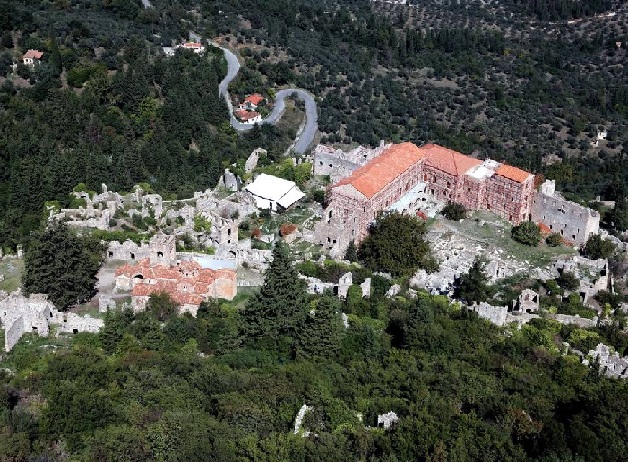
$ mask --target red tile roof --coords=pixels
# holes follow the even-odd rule
[[[161,265],[151,265],[149,259],[143,259],[136,265],[125,264],[116,269],[116,276],[124,275],[130,278],[141,274],[143,281],[135,283],[132,289],[132,296],[149,296],[154,293],[165,292],[169,294],[177,305],[189,304],[199,305],[207,296],[212,286],[217,279],[226,279],[236,282],[236,271],[227,269],[215,270],[202,268],[196,261],[181,261],[176,266],[168,267]]]
[[[244,101],[252,104],[253,105],[258,106],[265,98],[261,95],[256,93],[251,95],[247,96]]]
[[[183,43],[182,47],[187,48],[195,49],[198,48],[202,48],[203,46],[201,43],[197,42],[185,42],[187,43]]]
[[[30,49],[23,55],[23,59],[32,58],[37,59],[41,59],[44,53],[37,50]]]
[[[451,175],[458,176],[462,175],[475,166],[482,164],[482,161],[441,146],[434,144],[427,144],[420,148],[426,154],[426,164],[445,172]]]
[[[244,121],[246,121],[254,118],[260,115],[259,114],[259,113],[254,111],[240,110],[235,112],[235,115],[240,119]]]
[[[532,174],[516,167],[511,166],[503,164],[497,168],[495,172],[496,174],[504,177],[519,183],[524,183]]]
[[[409,142],[399,144],[395,144],[386,149],[382,154],[372,160],[365,165],[355,171],[349,176],[336,183],[335,187],[350,184],[357,190],[368,198],[370,198],[383,189],[395,179],[409,168],[419,162],[425,157],[425,153],[420,150],[417,146]]]

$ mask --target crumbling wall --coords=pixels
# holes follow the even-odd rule
[[[348,152],[319,144],[312,150],[313,158],[313,169],[314,175],[328,175],[332,183],[335,183],[343,178],[350,175],[355,170],[364,165],[375,157],[379,156],[384,149],[390,146],[380,143],[379,147],[372,149],[364,146],[360,146]]]
[[[493,306],[483,302],[482,303],[476,304],[469,306],[470,310],[478,314],[478,316],[488,320],[493,323],[499,326],[505,326],[508,313],[508,306]]]
[[[598,234],[599,228],[600,216],[598,212],[573,202],[566,200],[549,185],[543,184],[540,192],[537,192],[534,196],[531,215],[533,222],[545,224],[552,232],[560,233],[563,238],[567,241],[577,245],[581,245],[585,243],[591,235]]]
[[[21,315],[13,320],[11,324],[2,323],[5,324],[5,340],[4,347],[6,352],[10,351],[13,347],[19,340],[24,333],[25,333],[24,320]]]

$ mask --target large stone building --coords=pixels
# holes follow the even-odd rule
[[[116,291],[131,291],[133,310],[138,311],[144,311],[151,294],[163,292],[168,293],[174,302],[179,305],[181,312],[189,312],[195,315],[200,303],[207,298],[223,298],[231,300],[237,294],[237,284],[236,271],[231,269],[223,269],[215,270],[203,267],[195,261],[180,261],[171,266],[159,264],[152,264],[148,258],[135,265],[125,264],[116,270]]]
[[[324,211],[323,220],[316,226],[316,241],[330,249],[341,251],[352,240],[359,242],[366,237],[370,224],[380,211],[389,210],[409,211],[418,209],[426,194],[442,201],[458,202],[473,210],[482,209],[491,211],[515,224],[531,219],[532,202],[534,197],[534,175],[517,168],[489,160],[482,161],[434,144],[429,144],[422,147],[407,142],[387,146],[382,153],[332,186],[329,197],[329,205]]]
[[[532,220],[538,223],[543,223],[553,232],[559,233],[566,242],[579,245],[586,243],[590,236],[598,233],[599,229],[600,216],[598,212],[563,198],[560,194],[555,191],[555,180],[547,180],[541,185],[540,190],[535,196],[532,209]]]

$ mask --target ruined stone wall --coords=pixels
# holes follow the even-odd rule
[[[24,320],[22,316],[20,316],[13,320],[11,324],[4,324],[5,332],[5,339],[4,348],[6,352],[9,352],[18,341],[25,332],[24,324]]]
[[[121,243],[118,241],[113,241],[108,244],[107,257],[109,260],[130,261],[139,261],[148,258],[153,263],[161,263],[165,265],[172,265],[176,260],[176,244],[174,236],[169,236],[157,234],[151,238],[150,242],[138,244],[130,240]]]
[[[565,240],[577,245],[581,245],[585,243],[591,235],[597,234],[599,230],[600,217],[599,213],[588,208],[567,200],[558,194],[549,195],[539,192],[534,195],[532,210],[532,221],[545,224],[551,231],[560,233]]]
[[[314,175],[328,175],[332,183],[335,183],[341,179],[351,175],[352,172],[361,166],[360,164],[341,158],[337,153],[337,151],[330,152],[322,149],[314,151],[314,165],[313,167]]]
[[[486,303],[482,302],[482,303],[469,306],[469,309],[477,313],[479,317],[486,319],[495,324],[499,326],[505,326],[508,313],[508,310],[506,306],[492,306]]]
[[[374,158],[380,155],[384,149],[390,146],[382,143],[376,148],[372,149],[364,146],[360,146],[348,152],[322,145],[317,145],[312,152],[313,156],[313,171],[314,175],[329,175],[333,184],[350,175],[355,170],[364,165]]]

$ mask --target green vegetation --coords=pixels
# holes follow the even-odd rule
[[[468,272],[462,275],[457,283],[454,291],[455,297],[469,304],[476,302],[485,302],[492,296],[492,290],[488,283],[488,278],[485,271],[487,260],[477,257]]]
[[[582,254],[586,257],[592,259],[606,259],[610,257],[615,250],[615,245],[611,242],[607,240],[602,239],[600,235],[592,235],[587,241],[585,245],[582,249]]]
[[[614,323],[589,330],[541,319],[507,333],[448,302],[446,298],[419,293],[415,300],[377,296],[364,300],[351,289],[346,302],[329,295],[306,296],[284,245],[279,243],[262,289],[247,300],[241,294],[231,303],[215,300],[201,304],[196,317],[176,315],[168,296],[152,295],[147,313],[120,311],[106,314],[106,325],[100,333],[43,339],[28,335],[0,362],[0,367],[10,367],[16,375],[0,372],[0,460],[125,460],[166,460],[275,461],[280,454],[288,460],[431,460],[444,456],[458,460],[540,460],[582,458],[595,461],[622,461],[628,448],[622,430],[628,423],[624,397],[628,390],[627,381],[602,378],[595,370],[581,364],[576,356],[561,354],[563,340],[586,352],[601,341],[613,346],[623,355],[628,347],[628,336]],[[304,403],[313,408],[305,415],[303,430],[317,433],[315,438],[292,434],[295,416]],[[400,420],[390,431],[374,430],[379,414],[395,411]],[[339,311],[349,311],[349,328],[343,328]],[[67,456],[57,454],[60,446]]]
[[[197,213],[194,217],[194,231],[197,232],[203,232],[207,233],[211,231],[211,224],[212,226],[211,220],[208,219]]]
[[[449,220],[457,221],[466,218],[467,213],[467,209],[464,205],[449,201],[446,205],[441,212],[443,216]]]
[[[80,237],[76,235],[63,224],[58,224],[49,228],[35,236],[25,254],[22,282],[26,293],[46,293],[58,309],[65,310],[72,306],[90,300],[95,294],[96,274],[104,258],[105,248],[99,241],[90,236]]]
[[[425,222],[416,217],[404,215],[397,213],[381,214],[375,223],[371,225],[368,237],[361,242],[358,252],[358,258],[366,267],[374,271],[386,272],[396,276],[410,276],[419,268],[425,269],[429,272],[436,270],[438,265],[432,254],[428,243],[424,237],[427,231]]]
[[[532,247],[537,247],[542,238],[540,229],[538,225],[532,222],[528,221],[513,227],[511,231],[512,238],[516,241],[522,244]]]
[[[547,236],[545,241],[548,246],[553,247],[557,247],[561,245],[562,243],[562,236],[558,233],[552,233]]]

